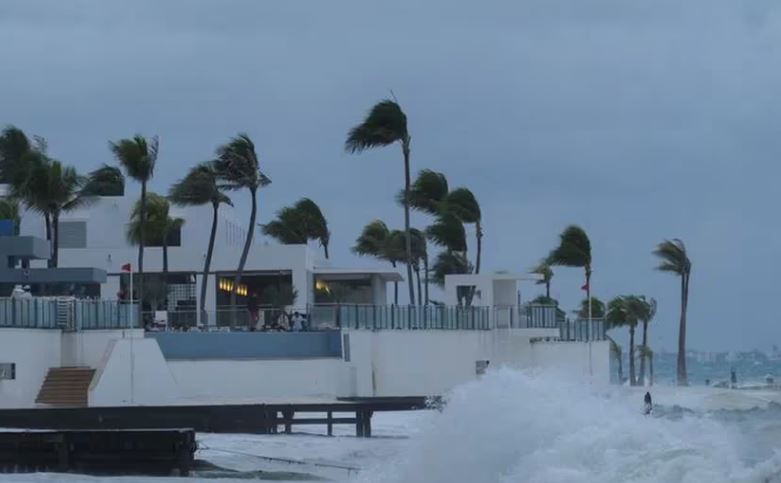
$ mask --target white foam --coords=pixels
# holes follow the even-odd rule
[[[685,417],[675,420],[642,416],[642,398],[632,391],[592,386],[563,379],[560,375],[524,373],[508,369],[501,369],[454,390],[443,413],[432,418],[397,459],[363,473],[360,478],[364,482],[477,483],[664,482],[703,483],[776,481],[769,478],[781,469],[781,458],[777,457],[751,467],[740,456],[738,437],[717,421],[700,417]]]

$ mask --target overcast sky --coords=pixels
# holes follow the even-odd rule
[[[651,336],[654,347],[675,348],[679,304],[678,279],[654,271],[653,246],[664,238],[679,237],[686,241],[694,267],[691,284],[689,347],[714,350],[764,348],[781,341],[781,324],[777,309],[781,238],[778,186],[781,173],[781,14],[772,0],[606,1],[601,0],[427,1],[140,1],[0,1],[0,124],[11,123],[48,139],[50,154],[85,171],[112,160],[107,142],[136,133],[161,136],[161,156],[152,189],[163,192],[193,164],[209,158],[216,146],[242,130],[255,139],[264,170],[274,181],[260,196],[260,222],[266,221],[281,207],[307,195],[320,204],[330,221],[334,263],[351,266],[376,262],[354,258],[348,250],[364,223],[378,217],[399,228],[404,219],[392,196],[403,184],[401,153],[397,146],[356,156],[343,153],[344,133],[392,88],[410,119],[413,170],[429,168],[446,172],[452,186],[467,185],[479,198],[485,219],[484,264],[486,270],[526,271],[551,249],[563,227],[574,222],[586,228],[594,247],[594,294],[604,299],[626,292],[657,297],[660,308]],[[575,269],[558,269],[552,291],[569,310],[579,301],[582,272]],[[538,287],[523,286],[524,298],[537,295]],[[424,227],[428,219],[415,214],[414,223]],[[244,211],[248,195],[236,194]]]

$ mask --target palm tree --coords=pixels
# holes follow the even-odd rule
[[[465,253],[467,249],[466,234],[461,220],[455,215],[449,212],[439,213],[435,222],[426,229],[426,233],[428,237],[434,244],[444,247],[450,252],[456,252],[461,253],[465,258]]]
[[[22,171],[26,162],[26,158],[36,149],[22,130],[13,126],[7,126],[0,134],[0,183],[14,184],[17,180],[20,168]]]
[[[575,225],[571,225],[564,230],[560,236],[560,242],[558,247],[551,251],[546,260],[549,265],[556,266],[583,267],[585,272],[585,281],[586,299],[591,302],[591,291],[590,282],[592,271],[592,263],[591,246],[590,241],[585,231],[580,227]],[[589,308],[588,313],[588,319],[591,320],[593,315],[592,312],[593,308]]]
[[[642,324],[642,345],[640,349],[647,348],[647,338],[648,326],[655,316],[657,307],[656,299],[652,298],[647,300],[644,296],[639,297],[640,304],[638,316],[640,321]],[[639,380],[641,384],[645,385],[646,361],[641,352],[640,367],[640,371]]]
[[[59,256],[59,220],[62,213],[71,211],[82,206],[88,202],[90,198],[82,196],[81,189],[85,181],[73,167],[64,166],[58,161],[42,156],[36,158],[30,167],[24,182],[15,187],[16,192],[30,209],[44,215],[51,237],[52,244],[51,248],[52,254],[48,264],[49,267],[57,267]]]
[[[345,150],[351,153],[359,153],[368,149],[387,146],[398,142],[401,146],[404,159],[404,174],[405,178],[404,193],[404,204],[405,257],[407,268],[407,277],[409,290],[410,304],[415,305],[415,298],[412,277],[413,262],[410,231],[410,142],[411,138],[407,129],[407,117],[396,101],[386,99],[374,105],[364,120],[349,131],[345,144]]]
[[[221,191],[213,163],[207,162],[194,166],[185,177],[170,188],[169,197],[174,204],[181,206],[199,206],[211,204],[212,208],[212,221],[210,235],[202,276],[200,295],[201,324],[207,324],[207,318],[205,306],[210,267],[215,244],[218,221],[219,205],[224,204],[232,206],[230,198]]]
[[[464,274],[471,273],[473,267],[462,253],[450,251],[443,251],[438,254],[431,267],[431,278],[434,283],[441,287],[445,286],[445,276],[451,274]],[[465,300],[468,298],[470,290],[466,287],[458,287],[456,295],[460,305],[464,305]]]
[[[20,216],[20,206],[19,201],[13,198],[2,197],[0,200],[0,220],[9,220],[13,222],[13,234],[18,235],[19,233],[21,217]]]
[[[315,202],[308,198],[302,198],[292,206],[283,208],[277,213],[277,218],[266,224],[261,226],[264,234],[273,238],[283,244],[305,244],[310,240],[317,240],[323,248],[325,258],[329,259],[329,251],[330,233],[326,219],[319,207]]]
[[[605,303],[596,297],[591,297],[591,299],[583,299],[580,304],[578,310],[574,311],[579,318],[588,320],[589,316],[589,309],[592,318],[600,319],[605,317]]]
[[[153,176],[158,154],[159,143],[157,137],[147,139],[137,134],[133,138],[125,139],[110,143],[110,148],[119,163],[124,169],[128,176],[141,184],[141,193],[139,209],[139,223],[138,278],[139,305],[143,308],[144,280],[144,255],[145,237],[147,185]]]
[[[378,259],[389,262],[395,268],[399,260],[394,252],[389,249],[389,241],[391,236],[391,232],[385,223],[380,220],[374,220],[365,226],[352,248],[352,252],[361,256],[371,256]],[[398,282],[394,282],[394,304],[398,305]]]
[[[621,327],[628,327],[630,335],[629,361],[630,369],[630,385],[636,385],[635,372],[635,348],[634,339],[637,320],[634,310],[632,296],[620,296],[611,300],[608,304],[606,316],[607,322],[610,328]]]
[[[412,228],[410,232],[412,237],[412,242],[413,256],[415,263],[415,270],[417,278],[418,292],[418,300],[425,305],[429,305],[429,264],[426,237],[424,233],[418,229]],[[422,292],[420,275],[421,265],[423,270],[425,283],[425,293]]]
[[[689,258],[683,241],[679,239],[672,239],[659,243],[653,253],[661,260],[656,268],[661,271],[673,273],[681,277],[681,309],[678,344],[677,371],[677,385],[688,385],[686,365],[686,328],[689,291],[689,284],[692,264]]]
[[[417,177],[410,187],[410,207],[423,213],[435,216],[442,212],[442,205],[449,192],[448,182],[444,174],[440,172],[436,172],[428,169],[424,169],[419,172]],[[404,207],[405,193],[403,189],[397,196],[397,201]]]
[[[610,351],[612,356],[614,357],[618,364],[618,374],[619,382],[623,384],[623,370],[622,351],[621,346],[617,343],[612,338],[608,337],[610,344]]]
[[[124,195],[125,182],[125,178],[120,169],[114,166],[103,164],[101,167],[91,172],[87,177],[85,184],[82,189],[82,195],[87,196],[92,196],[111,197]]]
[[[545,261],[541,261],[536,267],[532,269],[530,273],[540,275],[541,279],[537,280],[536,283],[538,285],[545,285],[546,293],[545,297],[550,299],[550,287],[551,283],[554,273],[550,265]]]
[[[257,212],[257,190],[271,183],[270,179],[260,171],[260,165],[254,144],[247,134],[242,133],[217,149],[217,158],[214,163],[221,188],[234,191],[246,189],[250,192],[251,200],[251,211],[244,245],[235,276],[233,286],[237,288],[240,286],[242,275],[253,239],[256,224]],[[230,300],[235,319],[236,295],[236,290],[232,290]]]
[[[474,273],[479,273],[481,264],[482,240],[483,234],[481,222],[481,209],[473,193],[469,189],[461,187],[452,191],[446,196],[444,204],[444,209],[448,212],[453,214],[460,219],[462,223],[475,225],[476,241],[476,256],[475,260]]]
[[[143,242],[146,246],[156,245],[162,247],[162,284],[165,289],[164,300],[167,308],[167,291],[169,267],[168,260],[168,245],[170,236],[182,227],[185,221],[181,218],[173,218],[169,216],[170,208],[169,201],[164,197],[152,192],[148,192],[146,202],[146,212],[145,227],[141,223],[141,199],[136,203],[132,211],[126,234],[128,240],[131,244],[138,245]]]

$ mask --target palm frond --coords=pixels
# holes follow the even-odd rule
[[[453,214],[447,212],[438,216],[434,224],[430,225],[426,230],[427,237],[435,244],[444,247],[452,251],[463,252],[467,250],[466,241],[466,234],[461,220]]]
[[[529,272],[533,274],[541,275],[541,279],[536,281],[536,284],[543,285],[548,283],[552,280],[554,273],[551,267],[547,262],[543,260]]]
[[[198,206],[211,203],[218,205],[222,203],[233,206],[230,198],[221,191],[218,181],[218,175],[213,162],[203,162],[192,168],[185,177],[172,185],[169,190],[169,198],[172,203],[181,206]]]
[[[463,187],[455,189],[449,193],[444,200],[445,210],[455,215],[465,223],[479,223],[481,220],[481,209],[473,193],[468,189]]]
[[[7,126],[0,134],[0,182],[5,183],[12,183],[17,176],[17,170],[21,168],[22,159],[33,149],[29,139],[22,130],[13,126]]]
[[[431,273],[430,277],[433,282],[442,288],[445,283],[445,276],[452,274],[462,274],[471,273],[472,269],[471,265],[463,254],[454,252],[444,251],[438,254],[431,267]]]
[[[679,239],[673,239],[671,240],[666,240],[658,244],[653,254],[660,259],[659,264],[656,268],[661,271],[670,272],[680,275],[684,275],[689,273],[691,269],[691,262],[689,258],[683,241]]]
[[[260,171],[260,163],[255,148],[255,144],[247,134],[241,133],[217,149],[217,158],[214,162],[214,168],[220,183],[220,187],[226,190],[257,189],[271,183],[270,179]]]
[[[118,196],[124,195],[125,183],[125,177],[119,168],[105,164],[99,168],[90,172],[82,189],[82,196],[88,197],[95,196],[101,197]]]
[[[372,148],[386,146],[395,142],[403,140],[408,137],[406,116],[399,105],[394,101],[387,99],[374,105],[364,120],[348,132],[344,150],[351,153],[357,153]]]
[[[436,215],[440,213],[442,208],[442,204],[448,194],[448,183],[444,174],[427,169],[420,171],[410,188],[410,207],[419,211],[432,215]],[[396,197],[396,201],[401,205],[404,206],[404,190],[400,190]]]
[[[117,160],[131,178],[139,182],[149,181],[153,176],[158,154],[159,142],[156,136],[149,139],[137,134],[133,138],[125,139],[110,143],[110,148]]]
[[[380,220],[374,220],[365,226],[357,239],[355,244],[352,248],[352,252],[358,255],[367,256],[373,256],[377,258],[383,258],[384,254],[384,247],[390,234],[390,231],[385,223]]]
[[[560,242],[558,247],[551,251],[546,260],[547,264],[554,265],[591,268],[591,245],[588,237],[584,230],[580,227],[575,225],[571,225],[564,230],[560,236]]]

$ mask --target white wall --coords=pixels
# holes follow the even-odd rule
[[[542,367],[557,370],[591,379],[598,383],[609,384],[610,380],[610,352],[608,340],[589,343],[567,342],[537,342],[532,345],[532,364],[536,367]]]
[[[16,363],[16,380],[0,380],[0,407],[7,408],[15,408],[32,407],[50,366],[59,368],[61,355],[60,338],[60,332],[52,330],[17,329],[4,328],[0,333],[0,363]]]
[[[61,340],[62,366],[83,366],[97,368],[101,362],[108,348],[110,341],[115,339],[138,338],[144,338],[144,331],[140,329],[127,330],[92,330],[77,332],[70,332],[62,333]]]
[[[89,406],[113,406],[170,404],[177,399],[177,389],[164,358],[155,339],[112,339],[109,343],[109,347],[93,379],[88,396]]]
[[[527,368],[535,365],[530,338],[541,337],[552,337],[558,335],[558,329],[509,329],[488,331],[439,331],[435,330],[405,331],[348,331],[350,342],[350,359],[348,363],[347,386],[351,396],[427,396],[441,394],[476,377],[476,361],[488,360],[491,367],[508,366],[518,368]],[[580,347],[586,344],[572,344]]]
[[[168,366],[178,389],[179,397],[185,400],[195,400],[205,402],[238,402],[246,400],[290,399],[312,397],[334,398],[346,394],[346,366],[342,359],[324,359],[278,360],[185,360],[168,361]]]

